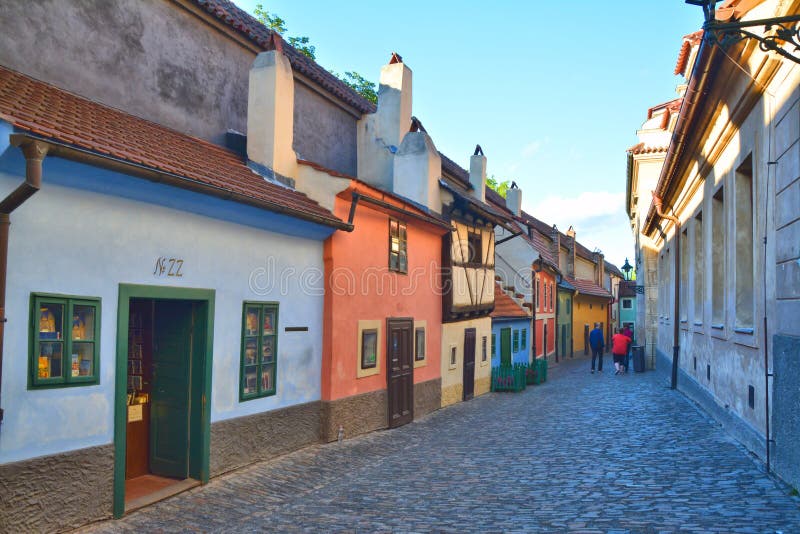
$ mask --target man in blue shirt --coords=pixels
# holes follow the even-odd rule
[[[595,373],[595,363],[597,358],[599,357],[599,361],[597,369],[599,373],[602,373],[603,367],[604,335],[599,323],[595,323],[594,328],[589,335],[589,343],[592,350],[591,373]]]

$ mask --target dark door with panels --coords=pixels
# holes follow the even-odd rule
[[[468,400],[473,398],[474,394],[475,362],[476,336],[476,328],[465,329],[463,368],[463,400]]]
[[[387,322],[387,382],[388,404],[388,426],[391,428],[403,425],[413,420],[413,368],[413,319],[401,319],[389,318]]]

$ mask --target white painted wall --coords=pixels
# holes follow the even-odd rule
[[[46,159],[44,188],[13,213],[9,251],[9,269],[2,396],[5,417],[0,434],[0,464],[112,442],[118,288],[121,283],[216,289],[211,410],[212,422],[320,399],[321,332],[322,328],[322,242],[274,233],[156,205],[50,184]],[[102,297],[100,351],[100,384],[86,387],[27,390],[29,301],[32,291]],[[239,365],[242,306],[244,300],[280,301],[277,395],[239,403]],[[294,274],[259,294],[250,288],[251,275],[260,269]],[[152,271],[159,256],[183,258],[183,278],[155,278]],[[21,177],[0,173],[0,198],[19,184]],[[309,332],[284,333],[283,326],[309,326]],[[312,269],[310,277],[301,278],[301,270]],[[256,276],[255,281],[264,286],[265,278]],[[301,281],[310,289],[301,291]]]

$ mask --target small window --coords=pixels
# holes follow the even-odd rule
[[[491,337],[491,348],[492,354],[494,357],[497,353],[496,348],[496,334],[493,333]]]
[[[622,306],[625,309],[631,309],[632,307],[632,303],[631,299],[623,299]]]
[[[571,298],[567,298],[566,301],[566,311],[568,314],[571,313]]]
[[[589,309],[593,309],[593,305],[591,302],[589,305]]]
[[[52,387],[90,385],[99,383],[98,361],[100,326],[100,300],[96,298],[50,296],[33,294],[31,298],[31,350],[29,363],[31,387]]]
[[[554,308],[554,285],[551,281],[550,288],[550,310],[552,311]]]
[[[421,361],[425,359],[425,328],[421,327],[415,328],[415,361]]]
[[[396,272],[407,273],[408,268],[407,253],[407,230],[406,223],[392,219],[389,220],[389,269]]]
[[[468,234],[468,264],[478,265],[482,264],[482,235],[480,230],[473,230],[471,229]]]
[[[481,361],[486,363],[487,359],[487,336],[483,336],[482,339],[482,352]]]
[[[240,394],[240,400],[245,400],[274,395],[276,390],[277,339],[278,323],[278,303],[245,302],[243,312]]]
[[[457,349],[455,346],[451,346],[450,357],[450,366],[454,368],[457,364]]]
[[[521,350],[525,350],[527,347],[527,329],[522,329],[521,332],[521,341],[520,339]]]
[[[513,334],[512,351],[515,352],[515,353],[519,351],[519,330],[513,330]]]
[[[371,369],[376,367],[377,363],[377,347],[378,329],[366,329],[362,331],[361,369]]]
[[[540,308],[540,297],[541,287],[539,278],[537,276],[535,289],[536,307],[538,311]]]

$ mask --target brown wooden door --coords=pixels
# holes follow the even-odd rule
[[[414,403],[413,394],[413,320],[406,318],[401,319],[391,318],[387,320],[387,381],[388,403],[388,426],[391,428],[403,425],[413,420],[413,407]]]
[[[463,400],[468,400],[474,397],[475,356],[476,342],[476,328],[465,329],[464,348],[463,377]]]

